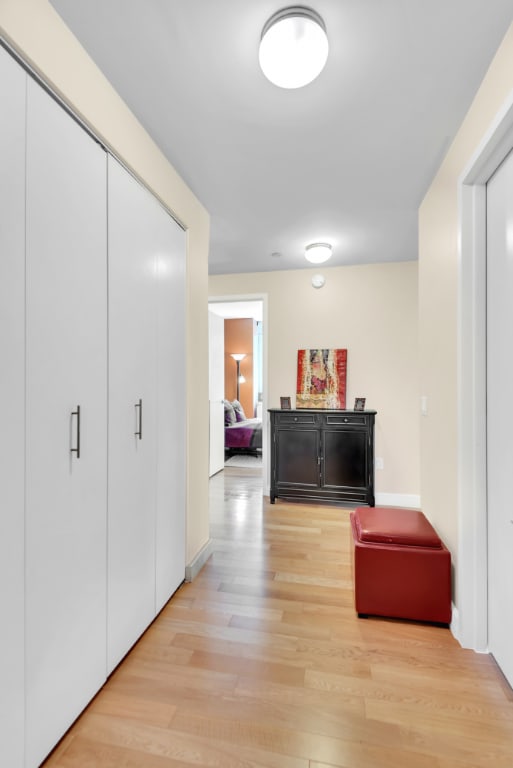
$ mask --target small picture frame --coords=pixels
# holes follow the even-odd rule
[[[356,399],[355,397],[354,410],[357,411],[364,411],[365,409],[366,398],[364,397],[357,397]]]
[[[289,397],[280,397],[280,408],[286,410],[290,410],[291,408],[291,398]]]

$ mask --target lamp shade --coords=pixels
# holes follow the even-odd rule
[[[305,257],[310,263],[319,264],[325,262],[332,256],[332,246],[327,243],[312,243],[314,244],[307,245],[305,249]]]
[[[300,6],[295,6],[280,10],[269,19],[263,29],[259,51],[259,62],[264,75],[273,83],[282,88],[293,89],[302,87],[313,81],[320,74],[326,63],[329,47],[328,41],[323,20],[314,10]]]
[[[246,355],[246,353],[230,353],[233,359],[237,361],[241,361]]]

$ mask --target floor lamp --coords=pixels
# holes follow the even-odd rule
[[[236,398],[239,402],[240,399],[239,394],[239,385],[245,381],[245,377],[240,374],[240,361],[246,357],[246,353],[231,353],[232,358],[236,361]]]

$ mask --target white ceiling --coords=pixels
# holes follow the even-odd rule
[[[267,82],[258,66],[258,47],[262,26],[273,13],[287,4],[270,0],[50,0],[54,6],[211,215],[210,273],[215,274],[303,268],[311,266],[302,258],[305,244],[325,239],[333,244],[332,265],[408,260],[417,258],[417,209],[513,17],[512,0],[311,0],[310,4],[325,19],[330,45],[329,62],[319,78],[301,90],[285,91]]]

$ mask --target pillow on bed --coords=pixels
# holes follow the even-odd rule
[[[241,404],[238,400],[234,400],[231,404],[235,413],[237,423],[238,422],[245,421],[246,417],[245,413]]]
[[[237,419],[235,411],[232,404],[228,401],[224,399],[224,420],[225,426],[230,426],[236,423]]]

